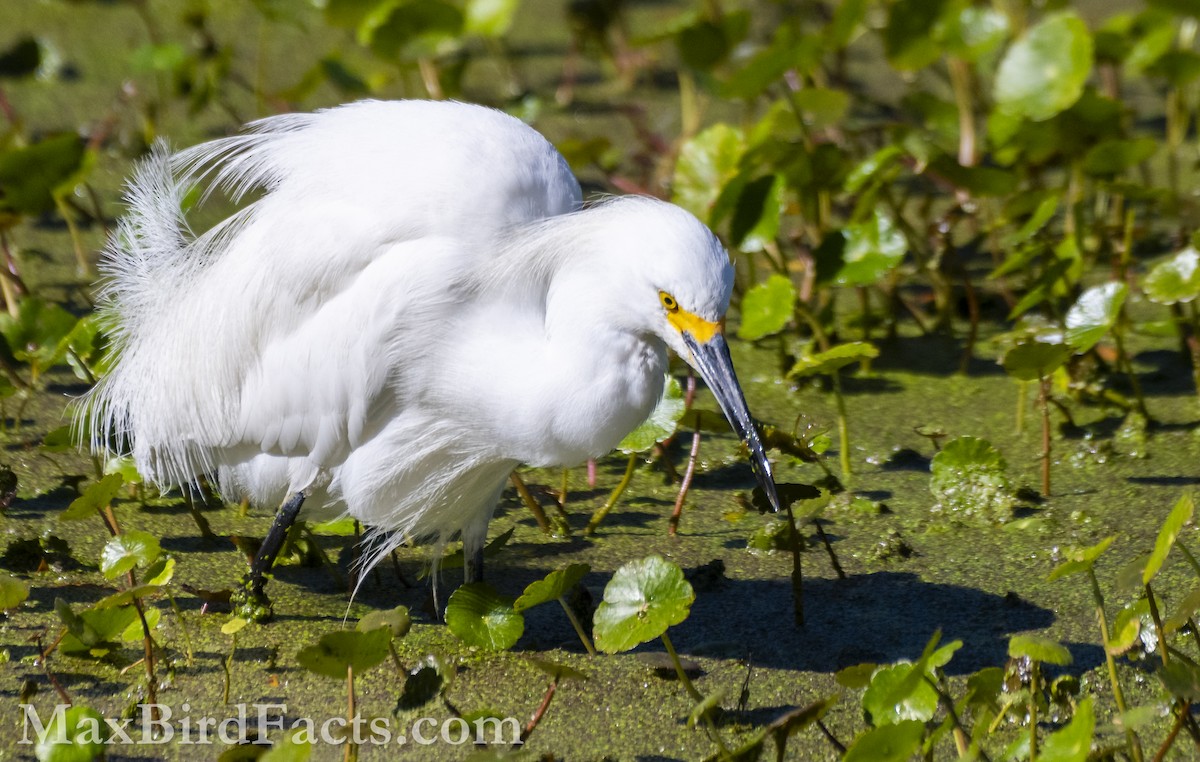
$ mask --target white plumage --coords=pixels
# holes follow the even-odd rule
[[[240,136],[213,141],[170,156],[162,145],[138,168],[128,191],[129,211],[103,258],[102,312],[114,335],[120,360],[83,401],[84,425],[94,451],[131,453],[145,478],[164,489],[215,474],[223,494],[272,508],[293,493],[306,493],[305,509],[350,515],[396,539],[376,546],[381,554],[405,536],[447,538],[460,530],[469,553],[481,547],[497,496],[515,465],[566,466],[606,453],[650,412],[662,392],[667,345],[698,366],[697,346],[717,347],[729,361],[717,326],[728,305],[733,275],[727,254],[706,226],[678,207],[645,198],[618,198],[581,211],[581,191],[564,160],[539,133],[501,112],[461,103],[369,100],[315,113],[264,118]],[[192,234],[180,208],[187,192],[206,182],[250,203],[199,237]],[[731,417],[761,455],[735,380],[732,395],[708,378]]]

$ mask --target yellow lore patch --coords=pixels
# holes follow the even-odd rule
[[[715,335],[722,332],[723,328],[721,323],[709,321],[681,308],[667,313],[668,322],[681,332],[688,332],[698,343],[706,343]]]

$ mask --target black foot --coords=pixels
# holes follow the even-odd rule
[[[256,622],[266,622],[274,616],[271,603],[264,590],[269,573],[289,531],[296,521],[305,497],[304,492],[297,492],[280,509],[253,561],[250,569],[230,598],[234,615]]]
[[[231,614],[258,623],[264,623],[270,621],[274,616],[273,608],[270,600],[264,591],[266,579],[261,576],[255,579],[252,572],[245,575],[231,594]]]

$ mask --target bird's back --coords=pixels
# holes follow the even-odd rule
[[[169,158],[162,149],[143,164],[130,190],[131,209],[104,258],[109,280],[104,309],[115,333],[121,359],[85,402],[93,446],[102,448],[115,439],[119,449],[132,451],[144,475],[161,485],[178,484],[257,450],[292,457],[318,454],[335,459],[354,446],[349,435],[369,436],[360,419],[386,407],[389,357],[379,351],[342,351],[345,345],[364,346],[367,327],[349,321],[388,317],[408,309],[416,326],[435,275],[420,263],[426,257],[489,257],[504,228],[577,209],[580,189],[560,154],[535,131],[501,112],[457,103],[368,101],[310,114],[273,117],[256,123],[249,133],[204,144]],[[194,240],[178,208],[190,185],[206,180],[224,188],[235,198],[260,187],[265,192],[240,212]]]

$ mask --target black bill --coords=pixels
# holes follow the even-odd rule
[[[685,344],[692,353],[692,363],[714,394],[724,414],[737,434],[749,446],[751,467],[758,482],[774,511],[779,511],[781,506],[770,466],[757,429],[751,417],[741,389],[734,372],[728,346],[722,334],[716,332],[708,342],[700,343],[685,330],[682,335]]]

